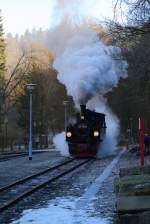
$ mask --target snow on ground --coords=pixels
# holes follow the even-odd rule
[[[65,198],[61,197],[54,199],[56,200],[51,200],[48,207],[37,209],[33,209],[25,210],[22,215],[22,216],[19,220],[11,222],[13,223],[11,224],[30,224],[28,223],[37,224],[76,224],[109,224],[110,222],[106,219],[100,217],[96,215],[97,213],[94,209],[94,203],[93,199],[95,199],[95,197],[103,183],[108,177],[117,163],[121,156],[124,152],[124,150],[120,152],[120,153],[104,170],[102,174],[97,178],[96,179],[80,198],[72,197]]]
[[[95,196],[98,192],[103,182],[108,178],[112,171],[114,167],[118,162],[121,156],[125,151],[126,150],[122,150],[116,158],[114,159],[113,160],[104,170],[102,174],[97,178],[96,179],[92,185],[91,183],[91,185],[86,191],[82,197],[78,202],[77,207],[78,207],[82,208],[86,206],[86,204],[93,200]]]
[[[51,224],[49,223],[56,224],[108,224],[108,220],[98,217],[93,217],[90,211],[82,210],[83,209],[77,210],[76,207],[76,201],[79,199],[73,198],[67,198],[69,199],[61,198],[57,198],[54,200],[50,201],[50,203],[48,207],[44,208],[27,210],[23,212],[23,216],[18,220],[11,223],[14,224],[41,224]]]

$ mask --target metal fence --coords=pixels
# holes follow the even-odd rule
[[[28,150],[28,137],[23,138],[25,139],[20,139],[19,137],[19,139],[7,137],[6,139],[6,136],[0,136],[0,150],[1,152],[6,151],[12,151],[16,150],[19,151],[24,150]],[[42,135],[38,137],[38,138],[34,136],[33,137],[32,142],[33,140],[33,149],[43,149],[48,148],[51,143],[51,141],[50,143],[47,135]]]
[[[0,136],[0,150],[3,151],[4,151],[4,150],[9,148],[9,150],[13,150],[15,143],[15,139],[13,138],[9,138],[7,137],[6,139],[6,136]]]

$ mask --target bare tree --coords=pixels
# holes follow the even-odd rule
[[[126,40],[130,41],[130,40],[134,39],[134,41],[138,40],[140,36],[150,32],[150,20],[149,22],[150,16],[150,0],[116,0],[114,3],[114,18],[115,18],[118,11],[124,11],[124,9],[125,5],[127,9],[125,14],[125,18],[124,22],[121,23],[114,19],[113,21],[107,21],[107,24],[109,28],[109,31],[116,40],[120,39],[121,40]]]
[[[138,131],[137,130],[138,117],[142,115],[145,120],[145,128],[149,133],[150,127],[149,105],[150,85],[150,77],[149,73],[150,69],[149,63],[150,53],[150,46],[149,42],[150,36],[150,1],[145,0],[135,0],[131,1],[123,0],[117,0],[114,9],[118,7],[122,8],[123,4],[127,4],[129,8],[128,9],[126,23],[121,23],[114,21],[108,22],[109,31],[116,44],[120,46],[123,50],[123,54],[127,61],[129,66],[128,69],[128,78],[125,80],[121,80],[117,88],[114,88],[112,93],[108,94],[108,100],[113,109],[120,119],[123,131],[130,127],[130,119],[133,118],[134,131]]]

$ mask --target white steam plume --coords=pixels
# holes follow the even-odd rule
[[[77,107],[81,104],[88,104],[90,109],[95,109],[96,107],[98,112],[103,112],[107,114],[106,119],[110,121],[107,124],[107,137],[103,144],[103,148],[107,148],[113,150],[116,146],[116,138],[119,128],[118,119],[110,111],[103,100],[100,100],[94,97],[99,94],[102,96],[118,84],[120,78],[127,78],[127,63],[121,59],[121,52],[120,48],[104,44],[99,38],[98,34],[83,23],[76,26],[77,22],[83,17],[78,15],[82,12],[78,9],[85,4],[86,0],[83,0],[84,4],[79,0],[78,1],[74,0],[69,1],[65,0],[58,0],[57,11],[60,15],[60,23],[52,30],[48,45],[54,56],[54,61],[53,66],[58,72],[58,80],[66,86],[68,95],[72,96]],[[72,23],[75,18],[76,22]]]
[[[56,150],[58,150],[62,156],[69,156],[69,153],[68,146],[65,140],[65,132],[63,132],[58,134],[53,138],[53,142],[55,146]]]
[[[126,69],[127,65],[124,61],[112,58],[113,56],[117,57],[120,53],[120,49],[116,47],[111,46],[107,46],[102,43],[95,32],[89,29],[82,29],[77,31],[68,39],[67,44],[61,53],[62,54],[56,55],[54,62],[54,67],[58,72],[58,80],[66,86],[68,95],[72,96],[76,105],[81,104],[85,104],[93,97],[98,93],[102,93],[103,94],[109,91],[113,87],[117,85],[120,77],[125,78],[126,76]]]
[[[84,25],[85,17],[84,10],[80,11],[84,8],[89,1],[85,0],[57,0],[57,4],[56,11],[59,18],[59,15],[61,19],[59,24],[52,30],[48,45],[50,49],[54,55],[54,61],[53,66],[58,72],[58,79],[61,83],[65,85],[67,90],[68,95],[72,96],[76,105],[85,104],[93,97],[98,93],[101,93],[102,95],[107,92],[113,87],[117,85],[120,78],[125,78],[127,75],[126,69],[127,67],[127,63],[121,59],[121,52],[120,48],[112,46],[106,46],[99,38],[98,33],[89,28],[87,24]],[[83,23],[78,25],[75,23],[79,21],[79,15],[83,19]],[[89,5],[96,0],[90,0]],[[76,21],[72,24],[72,17]]]
[[[104,139],[100,145],[98,153],[98,157],[109,155],[114,153],[117,148],[117,138],[119,134],[119,121],[117,117],[115,116],[107,105],[106,99],[105,99],[101,96],[97,95],[89,101],[87,105],[88,108],[93,109],[97,112],[103,113],[107,116],[105,117],[106,121],[106,126],[107,126],[106,130],[106,134],[104,138]]]
[[[73,26],[76,25],[83,24],[83,20],[86,20],[90,18],[94,19],[93,15],[96,10],[96,6],[99,5],[99,0],[56,0],[55,8],[54,11],[53,15],[54,21],[53,19],[53,24],[57,24],[63,21],[65,17],[65,20],[69,20],[69,21]]]

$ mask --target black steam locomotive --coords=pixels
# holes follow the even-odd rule
[[[106,127],[105,118],[105,114],[101,113],[97,113],[97,112],[86,109],[86,105],[81,105],[81,112],[76,114],[76,119],[74,123],[75,124],[69,124],[66,131],[66,140],[68,143],[69,148],[69,152],[72,156],[79,157],[94,157],[97,153],[100,142],[102,141],[105,133]]]

